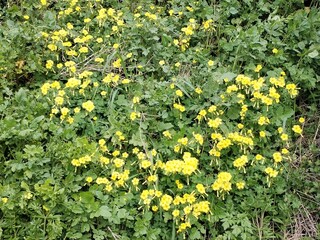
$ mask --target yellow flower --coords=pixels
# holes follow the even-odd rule
[[[93,180],[93,178],[89,176],[90,177],[86,177],[86,182],[91,183]]]
[[[263,160],[264,158],[262,155],[258,154],[255,156],[255,159],[259,161],[259,160]]]
[[[157,155],[157,153],[156,149],[152,149],[151,152],[151,154],[153,157]]]
[[[114,150],[116,151],[113,151],[112,155],[115,157],[119,156],[120,155],[120,151],[118,150]]]
[[[108,192],[110,192],[113,188],[111,184],[109,182],[109,184],[105,186],[105,190]]]
[[[216,118],[214,119],[209,119],[208,123],[209,127],[216,129],[217,128],[222,124],[222,120],[220,118]]]
[[[209,29],[210,28],[210,24],[214,22],[212,21],[214,20],[210,19],[208,20],[204,22],[203,21],[203,25],[204,29]]]
[[[120,58],[118,59],[112,63],[113,67],[118,68],[122,67],[121,66],[121,62],[122,62]]]
[[[184,106],[180,104],[174,103],[173,107],[176,109],[177,109],[181,112],[184,112],[185,111],[185,107]]]
[[[244,189],[245,185],[245,182],[241,181],[236,183],[236,187],[240,190]]]
[[[133,97],[132,103],[133,102],[135,104],[139,103],[140,102],[140,98],[137,96]]]
[[[205,194],[206,192],[205,188],[203,184],[197,184],[196,187],[197,191],[202,194]]]
[[[123,159],[117,158],[116,159],[115,158],[113,162],[114,164],[117,168],[118,168],[122,167],[125,163]]]
[[[53,108],[51,111],[52,114],[56,114],[60,111],[56,108]]]
[[[305,118],[301,117],[300,116],[299,121],[300,123],[304,123],[305,122]]]
[[[282,155],[283,154],[288,154],[289,153],[288,149],[284,148],[281,150]]]
[[[270,167],[267,167],[265,170],[265,171],[269,176],[273,178],[277,176],[278,175],[278,171],[277,171]]]
[[[283,161],[282,160],[282,156],[280,152],[276,152],[273,154],[273,158],[276,163]]]
[[[72,165],[76,167],[82,166],[81,165],[81,164],[79,160],[77,159],[73,159],[71,162]]]
[[[140,113],[136,112],[132,112],[130,115],[130,119],[133,121],[138,117],[140,117]]]
[[[183,212],[184,210],[185,215],[188,215],[192,210],[192,206],[188,206],[184,207]]]
[[[89,100],[89,101],[82,103],[82,107],[89,112],[92,112],[95,107],[93,102]]]
[[[49,44],[47,47],[52,51],[53,51],[57,50],[57,46],[54,44]]]
[[[260,72],[261,68],[262,70],[262,64],[261,66],[260,64],[256,66],[255,71],[256,72]]]
[[[61,69],[63,66],[63,64],[61,63],[59,63],[56,65],[58,69]]]
[[[49,89],[50,89],[51,85],[52,84],[46,83],[41,86],[41,91],[43,95],[46,95],[47,94]]]
[[[172,204],[173,199],[172,197],[166,194],[162,196],[160,202],[160,206],[166,211],[168,211],[170,208],[171,202]]]
[[[97,44],[98,43],[102,43],[103,41],[104,40],[100,37],[96,39]]]
[[[104,139],[100,139],[98,142],[99,145],[101,146],[105,145],[106,141]]]
[[[260,131],[259,133],[260,137],[264,138],[266,135],[265,131]]]
[[[197,142],[201,145],[203,145],[204,140],[202,135],[201,134],[197,134],[193,133],[193,135]]]
[[[1,200],[3,203],[7,203],[8,202],[8,198],[6,197],[2,197]]]
[[[69,22],[67,24],[67,29],[71,30],[72,28],[73,30],[73,25]]]
[[[291,97],[294,97],[298,95],[298,89],[296,85],[291,83],[292,84],[287,84],[286,87],[287,91],[288,91]]]
[[[260,125],[266,125],[271,122],[270,121],[267,117],[262,116],[260,118],[259,116],[258,123]]]
[[[58,97],[55,98],[55,103],[58,105],[62,105],[64,101],[63,97],[58,96]]]
[[[210,60],[208,62],[208,66],[210,66],[210,67],[214,65],[214,61]]]
[[[81,47],[79,50],[80,53],[88,53],[88,48],[86,47]]]
[[[43,5],[43,6],[47,4],[47,1],[45,0],[40,0],[41,5]]]
[[[60,109],[62,115],[64,116],[68,114],[69,110],[68,108],[64,107],[62,109],[61,107],[61,111]]]
[[[168,138],[171,139],[172,138],[171,133],[167,130],[163,132],[163,135]]]
[[[103,63],[104,61],[104,59],[102,58],[95,58],[95,60],[94,61],[98,63]]]
[[[137,154],[139,153],[139,150],[136,146],[134,149],[133,147],[132,153]]]
[[[195,92],[200,95],[202,93],[202,89],[198,87],[195,89]]]
[[[132,180],[132,184],[135,186],[137,186],[139,183],[139,179],[137,178],[133,178]]]
[[[67,88],[74,88],[80,85],[81,83],[82,82],[78,79],[74,78],[69,78],[68,81],[65,86]]]
[[[284,133],[283,134],[282,133],[280,137],[283,141],[287,141],[288,139],[288,135]]]
[[[152,175],[148,177],[147,180],[149,182],[156,182],[158,178],[157,179],[157,175]]]
[[[109,158],[101,156],[99,159],[99,160],[101,164],[106,164],[104,165],[109,164],[110,160]]]
[[[160,62],[159,60],[159,65],[162,66],[166,63],[164,62],[166,61],[162,60]]]
[[[77,108],[74,108],[74,113],[79,113],[80,112],[80,108],[79,107],[75,107]]]
[[[178,143],[179,143],[185,146],[188,144],[188,138],[186,137],[184,138],[182,138],[178,139]]]
[[[180,90],[176,90],[175,94],[179,97],[182,97],[183,96],[183,92]]]
[[[193,32],[193,27],[190,25],[188,25],[188,26],[181,29],[182,33],[183,32],[188,36],[189,36],[193,35],[194,31]]]
[[[273,48],[272,53],[277,54],[279,52],[277,48]]]
[[[151,166],[151,162],[148,160],[143,160],[141,163],[141,167],[144,169],[146,169],[150,167]]]
[[[233,163],[233,165],[239,169],[242,168],[244,168],[246,164],[248,161],[248,157],[244,155],[242,155],[242,156],[236,159]]]
[[[69,56],[76,56],[79,54],[74,50],[68,50],[70,51],[66,51],[66,54]]]
[[[118,32],[118,27],[116,26],[112,26],[112,31],[114,32]]]
[[[292,128],[293,131],[298,134],[302,134],[302,128],[298,125],[294,125]]]
[[[175,218],[179,216],[180,215],[180,211],[176,209],[172,212],[173,217]]]
[[[128,79],[127,79],[123,79],[122,82],[122,84],[128,84],[132,81]]]
[[[158,210],[158,206],[153,205],[151,208],[153,212],[157,212]]]
[[[25,20],[29,20],[29,16],[28,15],[24,15],[23,17]]]

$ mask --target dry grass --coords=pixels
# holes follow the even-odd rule
[[[295,158],[291,163],[291,167],[294,169],[299,169],[303,175],[301,181],[308,181],[309,183],[316,182],[320,183],[320,175],[315,171],[310,171],[306,166],[306,161],[308,162],[307,166],[312,167],[313,164],[320,160],[320,113],[317,113],[308,119],[304,126],[305,129],[312,129],[312,132],[305,133],[304,136],[299,138],[296,143]],[[303,204],[300,207],[297,213],[293,217],[291,226],[287,230],[284,235],[284,239],[289,240],[311,239],[310,240],[320,239],[318,227],[320,226],[320,203],[316,196],[309,195],[304,189],[296,189],[296,193]]]
[[[317,226],[319,219],[317,219],[315,214],[310,213],[308,209],[303,205],[302,205],[298,212],[294,217],[293,222],[289,229],[287,231],[284,238],[287,240],[299,240],[304,238],[311,239],[317,239]]]

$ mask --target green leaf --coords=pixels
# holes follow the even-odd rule
[[[308,54],[308,56],[311,58],[316,58],[319,54],[320,53],[316,50],[313,51]]]
[[[128,214],[126,209],[119,209],[117,213],[118,218],[122,219],[120,218],[126,218]]]
[[[191,240],[196,239],[201,239],[201,235],[199,231],[197,229],[193,228],[192,229],[189,237]]]
[[[80,201],[84,203],[90,204],[94,202],[94,197],[92,193],[90,192],[81,192],[80,194],[80,198],[81,200]]]
[[[97,211],[96,216],[100,216],[104,218],[104,219],[108,219],[109,220],[112,216],[110,209],[108,206],[104,205],[105,206],[101,206],[99,210]]]
[[[288,107],[286,108],[285,108],[283,112],[279,117],[281,120],[285,121],[289,118],[294,115],[294,110],[292,108]]]
[[[131,140],[130,138],[129,143],[135,146],[143,146],[143,139],[141,139],[140,132],[141,131],[137,131],[137,132],[133,134]]]
[[[236,225],[231,228],[233,228],[232,233],[236,236],[238,236],[241,232],[241,227],[240,227]]]
[[[81,206],[79,205],[73,204],[71,208],[71,210],[73,213],[80,214],[84,212]]]
[[[239,118],[240,107],[238,106],[232,106],[227,112],[227,117],[232,120],[234,120],[238,118]]]
[[[232,7],[229,9],[229,12],[234,15],[238,13],[238,10],[236,8]]]
[[[150,212],[146,212],[144,215],[144,220],[149,221],[152,219],[152,213]]]
[[[172,123],[166,123],[160,122],[158,125],[158,130],[160,131],[167,130],[174,127]]]
[[[117,101],[115,103],[120,106],[128,106],[130,105],[128,100],[126,99],[124,95],[119,95]]]

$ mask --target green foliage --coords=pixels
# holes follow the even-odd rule
[[[309,115],[298,119],[300,109],[295,102],[297,95],[299,104],[309,104],[315,110],[319,105],[319,38],[320,14],[316,8],[306,13],[300,1],[250,1],[122,1],[31,1],[8,1],[0,16],[0,83],[2,87],[0,95],[0,158],[1,162],[0,203],[0,234],[3,239],[243,239],[282,239],[303,201],[300,196],[314,196],[310,202],[318,201],[319,184],[308,178],[319,173],[319,167],[313,165],[312,160],[301,163],[301,169],[292,168],[299,157],[295,149],[295,141],[314,132],[308,124]],[[312,173],[305,178],[308,187],[302,195],[297,189],[303,189],[305,182],[299,178],[306,169]],[[314,140],[311,145],[312,154],[316,159],[318,142]],[[311,202],[310,207],[314,210],[318,205]]]

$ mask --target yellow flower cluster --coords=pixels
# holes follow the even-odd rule
[[[227,192],[231,191],[232,187],[232,185],[230,181],[232,177],[232,175],[230,173],[226,172],[220,172],[217,177],[217,179],[212,185],[212,189],[221,193]]]
[[[84,166],[90,163],[92,160],[91,156],[87,155],[78,159],[73,159],[71,162],[72,165],[76,167],[79,167],[83,165]]]
[[[254,141],[253,141],[252,137],[246,136],[244,136],[237,132],[232,132],[234,133],[229,133],[227,137],[229,138],[227,139],[229,139],[235,143],[238,143],[240,145],[246,145],[250,147],[252,147],[254,145]]]
[[[180,112],[184,112],[186,110],[184,106],[180,104],[176,103],[174,103],[173,106],[174,108],[179,110]]]
[[[173,198],[169,195],[166,194],[162,196],[160,202],[160,206],[166,211],[168,211],[170,208],[171,202],[172,204]]]
[[[248,157],[246,155],[242,155],[242,156],[236,159],[236,161],[235,159],[233,163],[234,167],[238,168],[239,170],[241,169],[245,170],[245,166],[248,162]]]
[[[171,174],[178,173],[189,176],[190,175],[195,172],[198,168],[199,160],[194,157],[191,157],[191,153],[187,152],[184,152],[183,156],[183,160],[170,160],[163,164],[161,167],[165,173],[166,174]]]
[[[87,101],[83,103],[82,102],[82,106],[86,111],[91,112],[92,112],[95,107],[93,102],[89,100],[90,101]]]
[[[270,167],[267,167],[265,170],[265,171],[268,175],[269,177],[274,178],[278,175],[278,171],[277,171]]]
[[[156,69],[164,72],[169,70],[171,74],[176,74],[168,84],[166,75],[160,79],[157,92],[171,90],[162,101],[174,109],[166,108],[163,115],[169,114],[167,119],[175,117],[179,114],[180,119],[171,122],[173,126],[155,131],[156,141],[144,140],[146,129],[144,123],[156,113],[149,111],[148,99],[156,100],[154,104],[160,103],[159,99],[153,99],[152,93],[143,94],[142,85],[149,85],[142,81],[150,69],[150,63],[140,58],[139,52],[135,51],[130,44],[126,45],[126,34],[133,28],[138,31],[150,25],[157,27],[163,23],[157,19],[164,18],[186,21],[187,15],[172,8],[165,17],[163,9],[152,6],[147,11],[138,6],[132,16],[125,16],[121,10],[103,8],[98,2],[94,8],[90,8],[90,16],[82,13],[81,4],[87,4],[72,0],[66,9],[62,9],[57,19],[65,22],[60,29],[47,33],[41,33],[46,49],[53,57],[44,62],[46,69],[60,74],[61,81],[48,81],[41,86],[41,91],[52,105],[50,117],[70,123],[84,117],[99,118],[90,115],[101,113],[101,108],[114,101],[119,109],[119,116],[115,116],[116,131],[111,127],[104,136],[106,140],[100,139],[94,153],[70,161],[77,171],[80,167],[88,168],[95,164],[101,176],[85,175],[85,185],[102,184],[106,192],[122,190],[138,194],[141,203],[155,213],[159,210],[167,211],[172,215],[178,226],[178,232],[182,232],[190,228],[194,218],[199,218],[201,214],[211,215],[209,199],[213,197],[211,193],[215,190],[220,198],[232,190],[241,190],[245,188],[247,175],[245,171],[264,169],[268,184],[277,176],[280,171],[277,165],[289,158],[286,144],[290,141],[290,131],[285,129],[275,130],[281,124],[274,122],[272,112],[281,102],[286,94],[295,97],[299,93],[296,84],[286,82],[285,73],[281,73],[278,77],[261,77],[264,70],[260,64],[253,68],[253,76],[242,74],[233,77],[218,79],[220,89],[211,96],[201,81],[186,83],[186,79],[179,80],[186,66],[182,59],[157,56]],[[202,52],[201,47],[193,47],[192,38],[200,31],[205,34],[214,29],[213,19],[203,20],[190,18],[177,28],[178,36],[173,36],[167,46],[173,48],[174,54],[183,52],[189,57],[189,51]],[[209,56],[200,61],[196,58],[191,58],[190,65],[195,66],[211,74],[217,64]],[[281,150],[276,150],[262,151],[263,143],[278,137]],[[214,182],[207,183],[198,181],[198,175],[209,175],[219,171]],[[301,135],[304,127],[299,124],[293,126],[291,130],[295,133]],[[147,150],[154,142],[164,148],[157,150]],[[69,22],[73,13],[75,18],[82,17],[80,22]],[[196,11],[193,7],[187,5],[186,12]],[[134,136],[131,131],[137,128],[139,134]],[[94,32],[95,24],[99,26],[101,31]],[[140,138],[141,142],[137,143],[135,136]],[[264,166],[272,162],[272,167]],[[165,182],[162,178],[173,180]],[[141,145],[140,149],[133,144]],[[191,120],[189,125],[185,119]],[[98,125],[100,121],[92,122]]]

